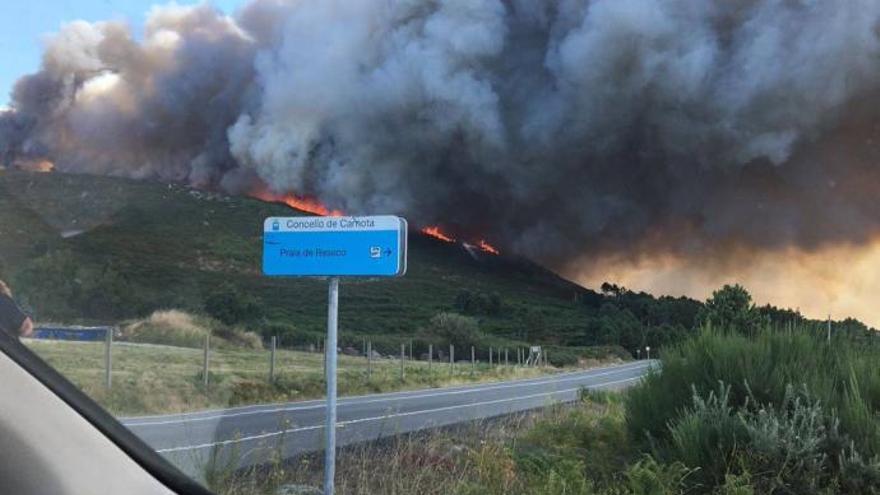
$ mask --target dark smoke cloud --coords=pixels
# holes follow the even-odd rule
[[[657,250],[688,254],[732,246],[770,249],[793,245],[810,250],[828,243],[863,242],[880,231],[880,155],[877,145],[880,134],[880,3],[873,0],[543,0],[254,0],[230,18],[207,6],[154,8],[141,40],[120,23],[71,23],[48,42],[40,72],[22,78],[14,88],[13,111],[0,116],[0,158],[6,162],[35,157],[52,159],[60,170],[154,178],[243,191],[262,182],[277,191],[311,195],[351,213],[398,212],[421,224],[441,223],[466,235],[478,233],[520,252],[559,262],[587,253]]]

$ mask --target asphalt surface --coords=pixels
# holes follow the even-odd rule
[[[634,384],[656,363],[652,361],[638,361],[622,365],[553,375],[521,380],[341,398],[337,408],[337,444],[342,446],[409,432],[536,409],[555,403],[575,400],[580,389],[616,389]],[[213,455],[225,459],[233,459],[242,466],[257,464],[280,452],[286,457],[322,449],[325,412],[324,400],[252,406],[179,414],[131,418],[120,420],[155,449],[192,476],[202,476],[206,462]]]

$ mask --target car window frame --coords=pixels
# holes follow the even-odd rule
[[[72,408],[154,478],[171,490],[182,495],[214,495],[211,491],[181,471],[169,461],[161,456],[133,432],[119,422],[117,418],[95,402],[60,373],[44,361],[16,338],[0,330],[0,351],[25,370],[65,403]]]

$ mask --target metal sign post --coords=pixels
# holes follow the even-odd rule
[[[327,336],[324,348],[326,396],[324,495],[334,494],[336,438],[338,316],[339,276],[395,277],[404,275],[407,267],[407,240],[408,228],[406,220],[393,216],[373,216],[369,217],[309,217],[267,218],[264,223],[263,273],[268,276],[297,276],[330,277],[327,328]],[[367,343],[368,377],[370,373],[371,343]]]
[[[337,354],[338,308],[339,280],[337,276],[330,279],[328,313],[326,359],[326,392],[327,402],[325,428],[325,459],[324,482],[324,493],[328,495],[334,493],[335,470],[336,424],[337,380]]]

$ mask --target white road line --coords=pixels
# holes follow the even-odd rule
[[[581,390],[583,388],[602,388],[612,385],[640,380],[643,376],[629,378],[585,387],[577,387],[528,395],[519,397],[500,399],[475,403],[456,405],[424,410],[397,413],[380,416],[337,422],[337,427],[379,420],[386,420],[397,417],[411,416],[494,404],[507,402],[520,401],[543,396],[557,395]],[[158,453],[168,453],[201,449],[240,443],[274,437],[281,435],[313,430],[324,429],[324,424],[305,427],[295,428],[257,435],[195,445],[162,449],[157,450]]]
[[[293,407],[295,411],[299,408],[311,409],[308,404],[320,405],[325,402],[321,399],[298,402],[297,404],[289,402],[284,403],[249,405],[228,408],[168,414],[137,416],[117,419],[125,425],[152,424],[163,424],[169,418],[173,417],[183,420],[194,416],[197,420],[199,415],[212,414],[217,417],[228,417],[239,413],[235,411],[242,411],[246,413],[258,413],[264,411],[279,412]],[[492,387],[493,382],[486,383],[435,389],[407,390],[377,394],[371,394],[351,396],[340,398],[340,405],[352,403],[369,403],[382,398],[393,398],[421,392],[448,391],[467,391],[482,390],[486,387]],[[574,375],[583,376],[601,376],[594,373],[606,370],[633,370],[651,367],[653,361],[634,361],[633,362],[621,365],[574,371],[550,375],[499,382],[505,384],[518,384],[527,385],[533,383],[543,383],[549,378],[556,378]],[[153,419],[158,419],[160,423],[149,423]],[[362,399],[371,399],[367,402],[357,402]],[[275,406],[273,409],[256,409]]]
[[[517,387],[558,383],[622,373],[649,367],[650,363],[646,365],[618,368],[601,373],[583,374],[566,378],[558,378],[522,383],[503,383],[498,385],[482,386],[455,390],[441,389],[418,395],[407,395],[399,397],[385,397],[367,400],[347,401],[340,401],[340,406],[352,404],[368,404],[386,401],[390,399],[403,400],[422,399],[428,397],[434,397],[482,392]],[[123,421],[122,423],[127,427],[162,425],[222,419],[235,417],[307,410],[323,409],[326,407],[324,403],[306,406],[294,406],[230,413],[217,414],[209,416],[189,417],[182,418],[178,417],[157,421]]]

